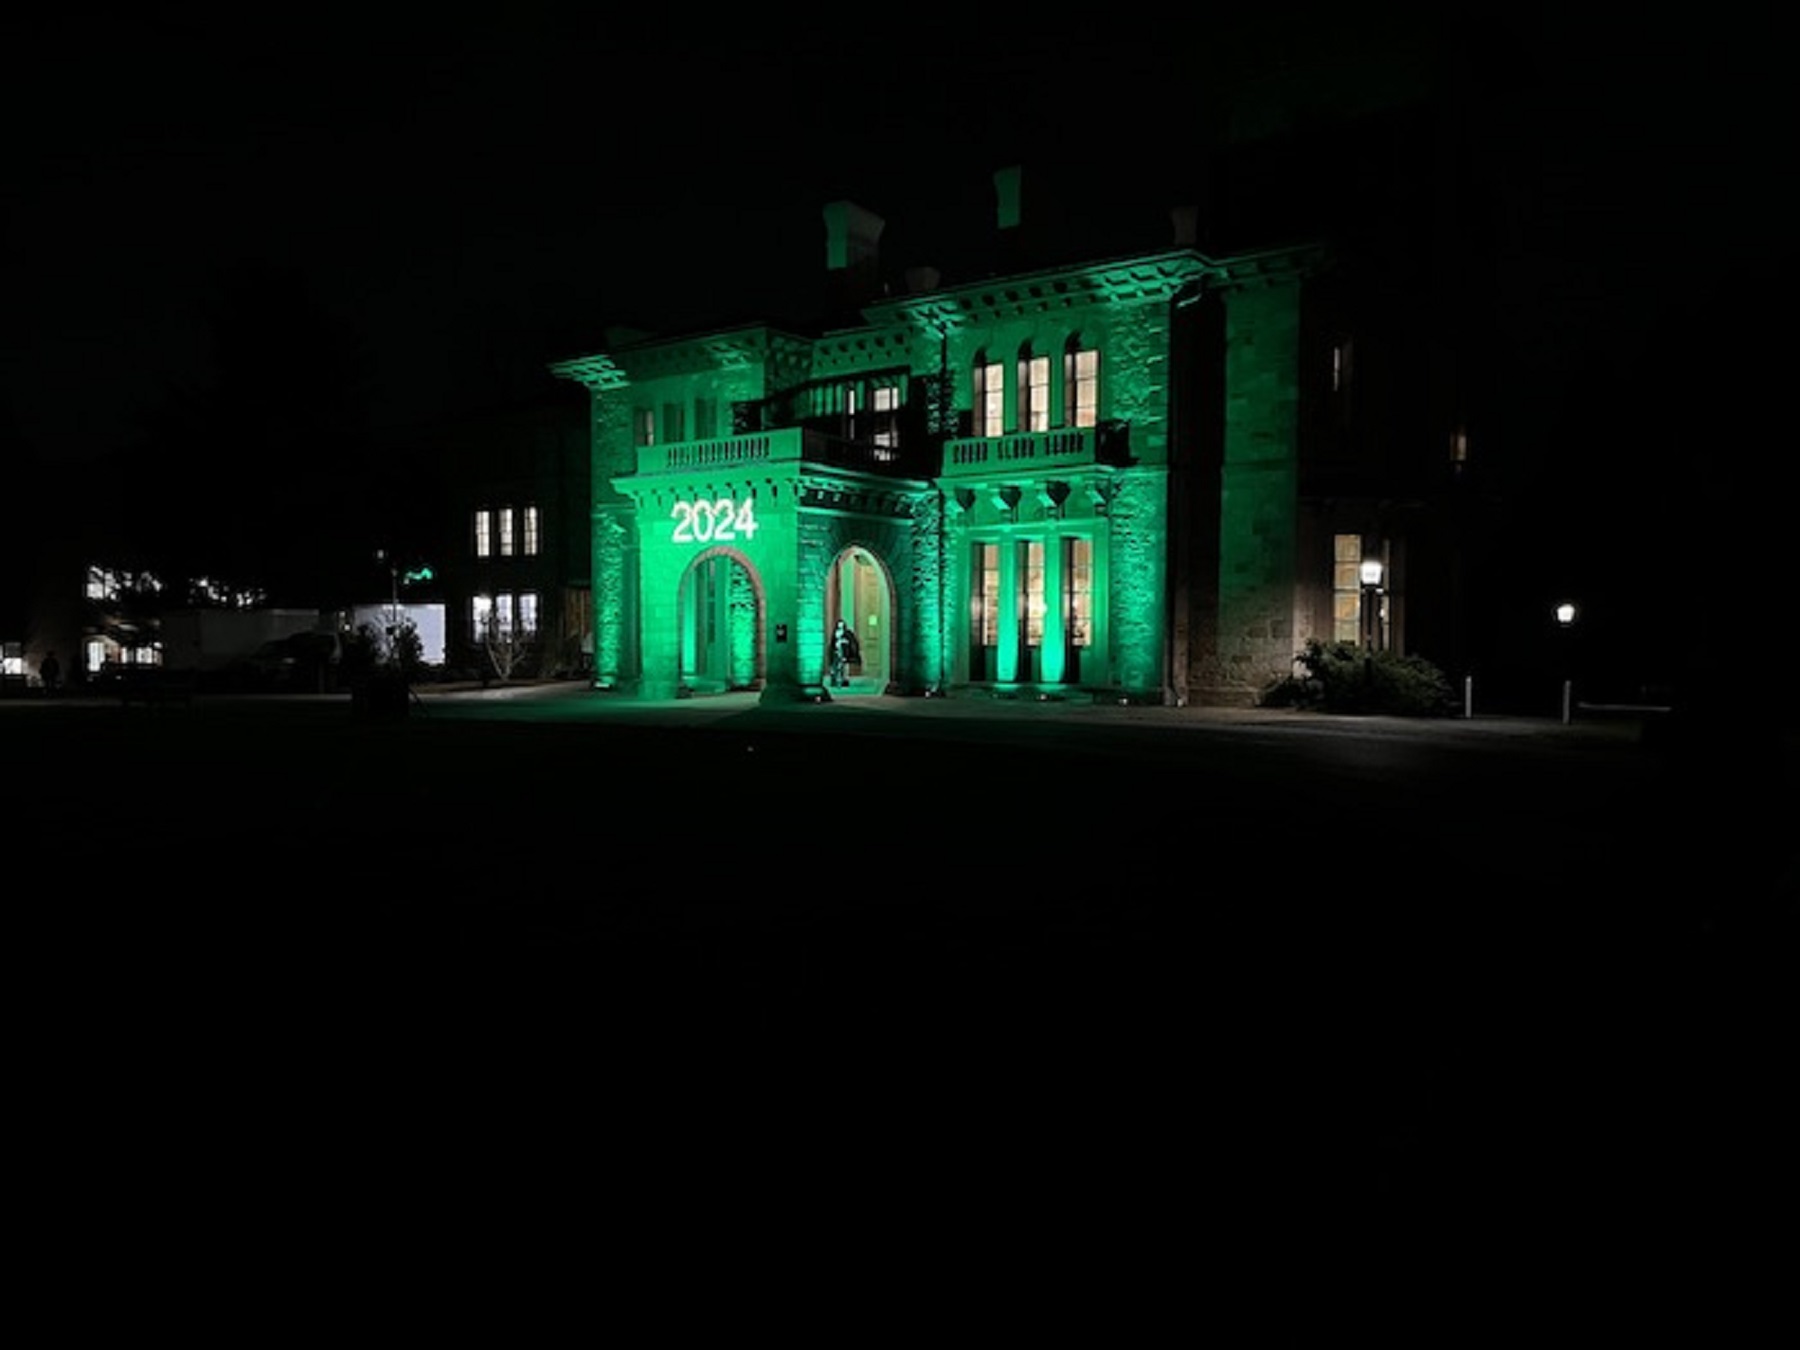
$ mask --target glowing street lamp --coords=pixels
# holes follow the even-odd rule
[[[1384,571],[1382,560],[1368,557],[1361,562],[1359,572],[1362,595],[1362,611],[1363,645],[1366,651],[1373,652],[1380,649],[1382,642],[1381,606]]]
[[[1561,712],[1561,720],[1564,725],[1570,724],[1572,712],[1572,667],[1571,650],[1573,627],[1578,615],[1578,608],[1573,601],[1563,600],[1554,607],[1554,615],[1560,632],[1564,635],[1559,645],[1562,655],[1563,674]]]

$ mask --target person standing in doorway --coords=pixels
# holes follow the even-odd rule
[[[854,632],[841,617],[836,623],[831,640],[831,654],[830,683],[837,687],[847,687],[849,683],[848,668],[851,663],[860,661],[860,645]]]
[[[40,678],[46,693],[53,695],[57,692],[61,682],[61,669],[60,662],[53,650],[46,653],[40,663],[39,670]]]

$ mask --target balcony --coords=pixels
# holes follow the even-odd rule
[[[637,448],[637,464],[639,477],[698,472],[726,472],[803,462],[898,477],[906,473],[905,459],[899,449],[870,442],[852,441],[800,426]]]
[[[1113,422],[1090,428],[1062,428],[1040,432],[1016,433],[995,437],[950,440],[944,448],[943,477],[985,478],[1044,470],[1064,470],[1104,464],[1117,465],[1127,462],[1128,424]]]

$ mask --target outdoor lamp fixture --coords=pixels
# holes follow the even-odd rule
[[[1566,636],[1559,644],[1563,667],[1563,677],[1561,693],[1561,721],[1565,726],[1572,720],[1573,701],[1572,693],[1573,687],[1572,653],[1569,648],[1570,638]],[[1578,612],[1575,603],[1566,600],[1555,605],[1554,613],[1561,632],[1570,636]]]
[[[1374,558],[1363,559],[1360,565],[1359,574],[1362,590],[1362,610],[1363,644],[1366,650],[1375,651],[1380,645],[1382,627],[1380,610],[1384,569],[1382,561]]]

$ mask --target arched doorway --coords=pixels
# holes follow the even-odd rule
[[[851,667],[851,693],[884,693],[890,681],[894,661],[892,623],[894,605],[891,581],[885,568],[873,554],[861,547],[850,547],[840,554],[832,566],[827,585],[826,624],[827,636],[841,616],[857,634],[861,653],[861,661]]]
[[[680,685],[685,692],[699,694],[758,688],[763,678],[763,599],[758,579],[742,555],[727,549],[716,549],[698,556],[684,574],[680,589],[677,627],[680,645]]]

